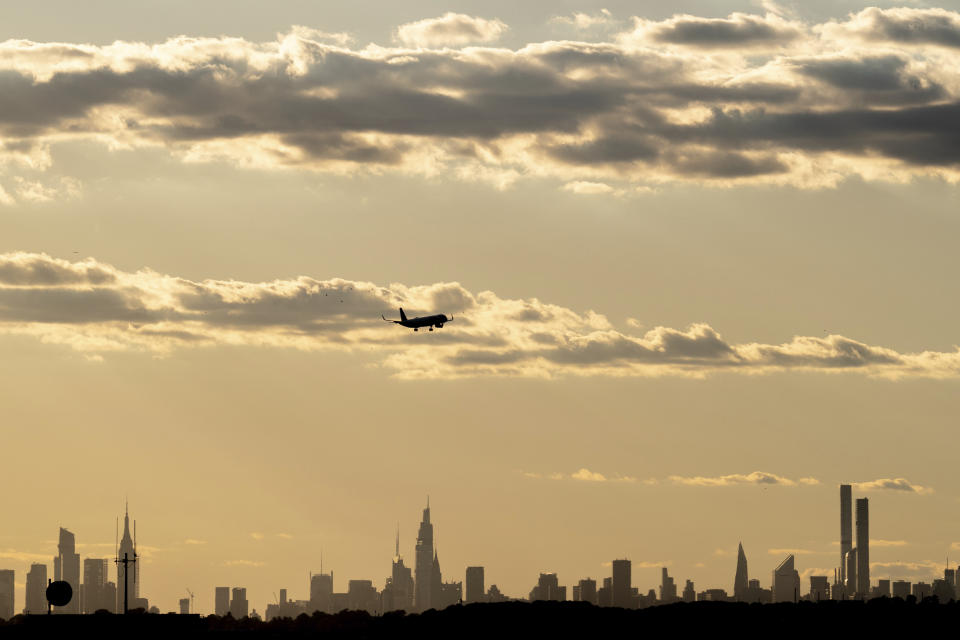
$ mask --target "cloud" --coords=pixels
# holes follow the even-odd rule
[[[550,23],[571,27],[579,31],[586,31],[598,27],[608,27],[617,24],[617,20],[613,18],[612,13],[606,9],[602,9],[598,12],[593,14],[589,14],[582,12],[575,12],[567,16],[555,16],[550,19]]]
[[[611,194],[617,191],[609,185],[604,183],[584,181],[574,181],[564,185],[563,190],[580,195],[596,195]]]
[[[768,554],[777,556],[794,555],[811,555],[825,553],[829,552],[825,552],[798,548],[772,548],[768,550]]]
[[[875,491],[884,490],[909,493],[922,494],[920,495],[933,493],[934,489],[915,484],[904,478],[882,478],[873,481],[852,483],[854,487],[861,491]]]
[[[0,558],[24,563],[31,562],[47,563],[51,561],[52,554],[31,553],[9,548],[4,549],[0,549]]]
[[[261,567],[265,565],[265,563],[261,561],[257,561],[247,560],[242,559],[240,560],[230,560],[223,562],[224,566],[229,567]]]
[[[908,545],[907,541],[901,540],[893,540],[875,539],[871,539],[869,542],[870,546],[879,548],[882,547],[902,547]]]
[[[486,19],[447,11],[442,17],[422,20],[405,24],[397,28],[396,38],[405,45],[412,47],[456,47],[470,44],[491,42],[497,40],[508,28],[506,24],[497,19]]]
[[[740,13],[734,13],[726,18],[706,18],[689,15],[678,15],[663,21],[653,21],[635,18],[635,29],[625,38],[653,43],[682,45],[705,49],[730,48],[773,47],[781,46],[801,37],[805,28],[799,23],[790,21],[771,12],[763,16]]]
[[[781,344],[731,343],[712,327],[702,323],[681,329],[658,326],[642,332],[615,328],[606,317],[591,310],[580,312],[535,299],[505,299],[490,291],[473,292],[454,282],[423,285],[381,284],[337,278],[322,280],[306,276],[262,282],[230,280],[191,280],[150,270],[124,271],[92,258],[70,261],[35,252],[0,253],[0,334],[32,336],[46,343],[64,345],[92,358],[116,352],[138,352],[166,356],[183,349],[239,346],[373,354],[377,366],[399,377],[413,379],[495,376],[554,378],[573,376],[649,377],[666,376],[702,377],[721,372],[767,374],[783,371],[854,372],[893,379],[911,377],[954,378],[960,375],[960,351],[905,353],[839,336],[795,337]],[[413,333],[382,322],[380,316],[402,306],[411,314],[439,312],[454,316],[455,321],[438,331]],[[682,484],[816,484],[816,478],[789,480],[761,472],[717,478],[673,479]],[[928,492],[901,479],[864,483],[866,489],[884,488]]]
[[[287,533],[278,533],[275,535],[279,538],[287,540],[293,539],[294,535]]]
[[[570,476],[572,478],[578,480],[593,482],[606,482],[607,478],[600,473],[592,472],[585,468],[582,468]]]
[[[250,532],[250,537],[257,541],[261,541],[265,537],[263,533],[256,532],[252,532],[251,534]]]
[[[831,187],[848,178],[901,182],[927,176],[960,182],[960,141],[954,125],[960,115],[960,50],[952,44],[960,14],[938,10],[866,10],[844,22],[808,25],[773,12],[713,18],[683,15],[659,21],[637,19],[633,30],[608,41],[535,41],[514,49],[466,44],[496,40],[507,28],[501,21],[452,13],[400,26],[397,46],[352,46],[348,36],[295,27],[269,41],[183,36],[152,44],[119,41],[106,45],[7,40],[0,45],[0,205],[83,197],[79,182],[45,178],[60,143],[86,141],[119,149],[162,149],[182,163],[223,162],[250,169],[313,171],[343,175],[392,173],[486,182],[501,189],[526,179],[550,179],[578,194],[597,184],[608,195],[642,192],[670,182],[715,185],[767,184],[814,188]],[[576,13],[570,24],[594,20]]]
[[[951,545],[951,550],[960,550],[960,542],[953,542]]]
[[[186,539],[183,544],[190,545],[203,545],[207,544],[207,541],[203,540],[193,539]]]
[[[881,576],[893,579],[927,580],[933,577],[942,577],[943,562],[927,561],[895,561],[893,562],[870,562],[871,573],[876,576]]]
[[[709,477],[697,476],[693,477],[675,476],[670,476],[671,480],[677,484],[689,486],[724,487],[742,485],[773,485],[790,486],[818,484],[813,478],[805,478],[798,482],[793,480],[770,473],[757,471],[747,474],[733,474],[715,477]]]
[[[916,46],[930,45],[951,48],[960,48],[960,13],[940,8],[911,8],[905,7],[885,9],[870,7],[852,15],[846,22],[829,22],[821,27],[822,32],[829,37],[834,38],[849,36],[872,42],[882,42]]]
[[[635,477],[617,475],[615,476],[607,476],[601,473],[591,471],[586,468],[581,468],[570,475],[557,472],[547,474],[543,474],[534,472],[520,472],[526,477],[536,479],[565,480],[567,479],[586,482],[599,483],[616,482],[635,483],[639,481]],[[657,483],[656,479],[652,478],[638,482],[648,485]]]

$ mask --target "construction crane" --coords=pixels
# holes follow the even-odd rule
[[[194,593],[188,588],[186,588],[187,593],[189,594],[190,600],[190,604],[189,613],[195,613],[194,602]]]

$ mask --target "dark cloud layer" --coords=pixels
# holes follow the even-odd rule
[[[928,51],[923,43],[943,45],[960,14],[938,11],[879,10],[853,15],[849,21],[812,27],[773,16],[734,15],[720,20],[681,15],[661,22],[638,21],[634,30],[610,42],[543,42],[513,50],[476,47],[460,49],[345,48],[297,28],[274,42],[254,43],[238,39],[178,38],[153,47],[121,42],[105,47],[11,41],[0,43],[0,153],[23,153],[65,138],[92,137],[125,145],[159,145],[194,159],[232,160],[253,165],[339,171],[366,169],[486,176],[499,184],[527,174],[557,176],[565,180],[768,182],[814,187],[854,174],[870,177],[872,165],[884,161],[887,175],[958,175],[957,64],[944,64],[943,47]],[[912,39],[910,52],[848,46],[850,37],[905,41],[902,30],[926,35]],[[840,53],[811,55],[817,38],[822,48],[834,40]],[[704,57],[702,47],[724,50],[723,57]]]

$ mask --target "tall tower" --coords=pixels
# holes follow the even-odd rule
[[[432,607],[431,597],[432,591],[434,550],[433,549],[433,526],[430,521],[430,509],[428,496],[426,507],[423,512],[417,539],[415,555],[415,599],[414,606],[417,611],[426,611]]]
[[[852,548],[852,487],[848,484],[841,484],[840,490],[840,583],[846,584],[846,560],[847,554]]]
[[[612,603],[614,607],[628,608],[632,608],[632,562],[628,559],[616,559],[612,561]]]
[[[80,556],[76,552],[75,534],[64,528],[60,528],[58,547],[58,555],[54,560],[54,568],[55,580],[62,580],[69,583],[73,591],[73,596],[70,602],[64,607],[57,607],[58,613],[80,614]]]
[[[125,565],[121,563],[117,563],[117,594],[116,611],[120,612],[124,611],[124,580],[128,567],[130,572],[127,584],[127,598],[132,607],[134,600],[139,598],[139,562]],[[117,559],[122,561],[125,553],[130,561],[136,557],[135,541],[131,535],[128,504],[125,508],[124,529],[117,553]]]
[[[869,598],[870,588],[869,555],[869,531],[868,498],[856,499],[856,530],[857,552],[857,597],[863,600]]]
[[[738,546],[738,555],[733,594],[735,601],[744,601],[748,588],[748,572],[747,561],[741,542]]]

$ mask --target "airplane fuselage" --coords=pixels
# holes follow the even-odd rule
[[[428,327],[431,332],[435,328],[442,328],[445,323],[453,321],[453,316],[449,317],[444,314],[438,314],[422,317],[408,318],[401,307],[400,310],[401,320],[389,320],[382,315],[383,320],[397,324],[406,328],[411,328],[418,332],[418,328]]]
[[[446,315],[442,314],[438,314],[436,315],[426,316],[399,321],[398,324],[407,328],[412,328],[415,330],[422,327],[430,327],[432,331],[432,327],[442,328],[444,324],[448,319]]]

